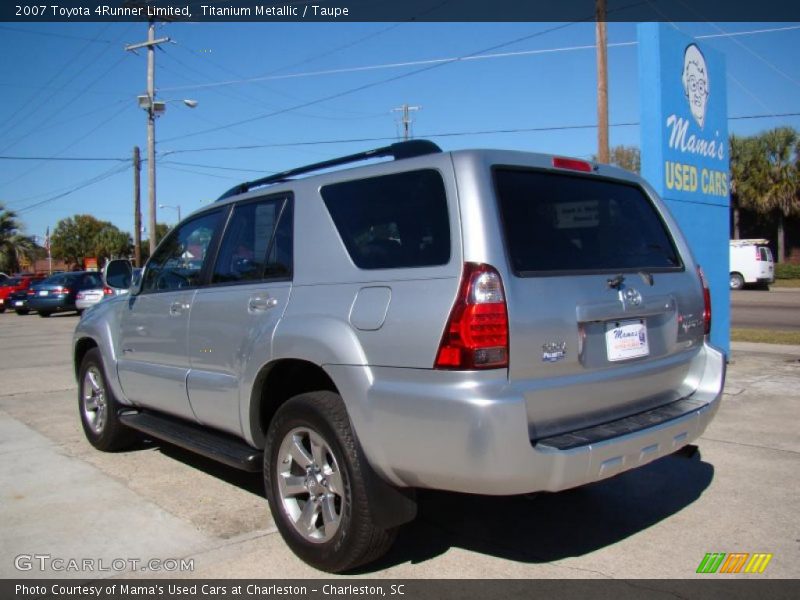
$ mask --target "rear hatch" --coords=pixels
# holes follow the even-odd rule
[[[774,263],[772,254],[770,248],[767,246],[758,246],[756,249],[757,273],[757,278],[761,280],[767,280],[770,282],[774,282]]]
[[[681,257],[677,240],[669,228],[670,220],[638,184],[589,173],[499,166],[492,169],[510,273],[504,280],[509,318],[509,379],[526,397],[532,440],[622,418],[678,399],[694,391],[690,363],[701,347],[704,335],[704,302],[701,281],[689,257]]]
[[[78,282],[77,276],[70,274],[56,274],[32,286],[28,294],[29,298],[42,298],[65,297],[75,290],[75,286]]]

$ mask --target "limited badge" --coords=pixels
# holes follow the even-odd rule
[[[542,362],[555,362],[564,359],[566,356],[566,342],[549,342],[542,346],[543,349]]]

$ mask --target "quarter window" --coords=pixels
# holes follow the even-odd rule
[[[184,223],[170,233],[165,241],[158,249],[147,265],[142,286],[142,292],[179,289],[200,285],[203,267],[210,245],[220,221],[222,211],[218,210],[194,218]]]
[[[273,198],[267,200],[246,203],[236,206],[223,238],[214,269],[212,283],[231,283],[261,280],[267,278],[287,278],[291,273],[291,202],[285,198]]]
[[[421,170],[333,184],[323,187],[321,193],[332,219],[353,262],[361,269],[379,269],[432,266],[446,264],[450,257],[450,232],[445,189],[440,173],[433,170]]]

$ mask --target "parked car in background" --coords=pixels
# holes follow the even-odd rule
[[[76,297],[75,305],[78,311],[82,311],[96,304],[106,298],[116,295],[114,289],[105,286],[100,288],[95,288],[79,291]]]
[[[75,311],[79,313],[83,311],[76,306],[76,299],[79,292],[90,289],[103,288],[104,284],[102,276],[96,272],[72,272],[54,275],[30,288],[28,295],[28,309],[37,311],[41,317],[47,317],[56,312]]]
[[[30,310],[28,306],[28,296],[31,291],[30,288],[11,293],[7,301],[8,309],[13,309],[18,315],[25,315],[29,314]]]
[[[767,287],[774,282],[774,263],[772,254],[766,239],[741,239],[730,241],[730,289],[735,290],[741,289],[750,284],[763,286]]]
[[[7,279],[0,284],[0,313],[5,312],[9,308],[13,308],[11,301],[11,296],[17,292],[21,292],[26,293],[32,284],[42,281],[45,276],[40,276],[30,273],[24,273]]]

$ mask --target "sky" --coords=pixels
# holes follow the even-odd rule
[[[402,135],[397,108],[405,103],[421,108],[411,113],[413,137],[432,139],[444,149],[497,148],[536,151],[588,158],[596,152],[596,68],[594,23],[174,23],[159,25],[156,36],[172,38],[156,52],[156,95],[167,103],[166,113],[156,121],[157,193],[158,222],[176,223],[178,205],[184,217],[243,180],[395,142]],[[147,39],[146,23],[27,23],[0,23],[0,202],[17,212],[27,234],[42,237],[63,218],[86,213],[133,233],[133,146],[146,155],[146,114],[135,101],[146,89],[146,52],[125,52],[124,46]],[[726,56],[729,133],[749,135],[780,126],[800,127],[800,23],[681,23],[674,25],[688,35],[700,37]],[[639,146],[639,90],[635,23],[608,23],[610,143]],[[144,164],[141,173],[143,223],[147,224],[147,172]],[[197,100],[195,109],[183,105],[182,99]]]

